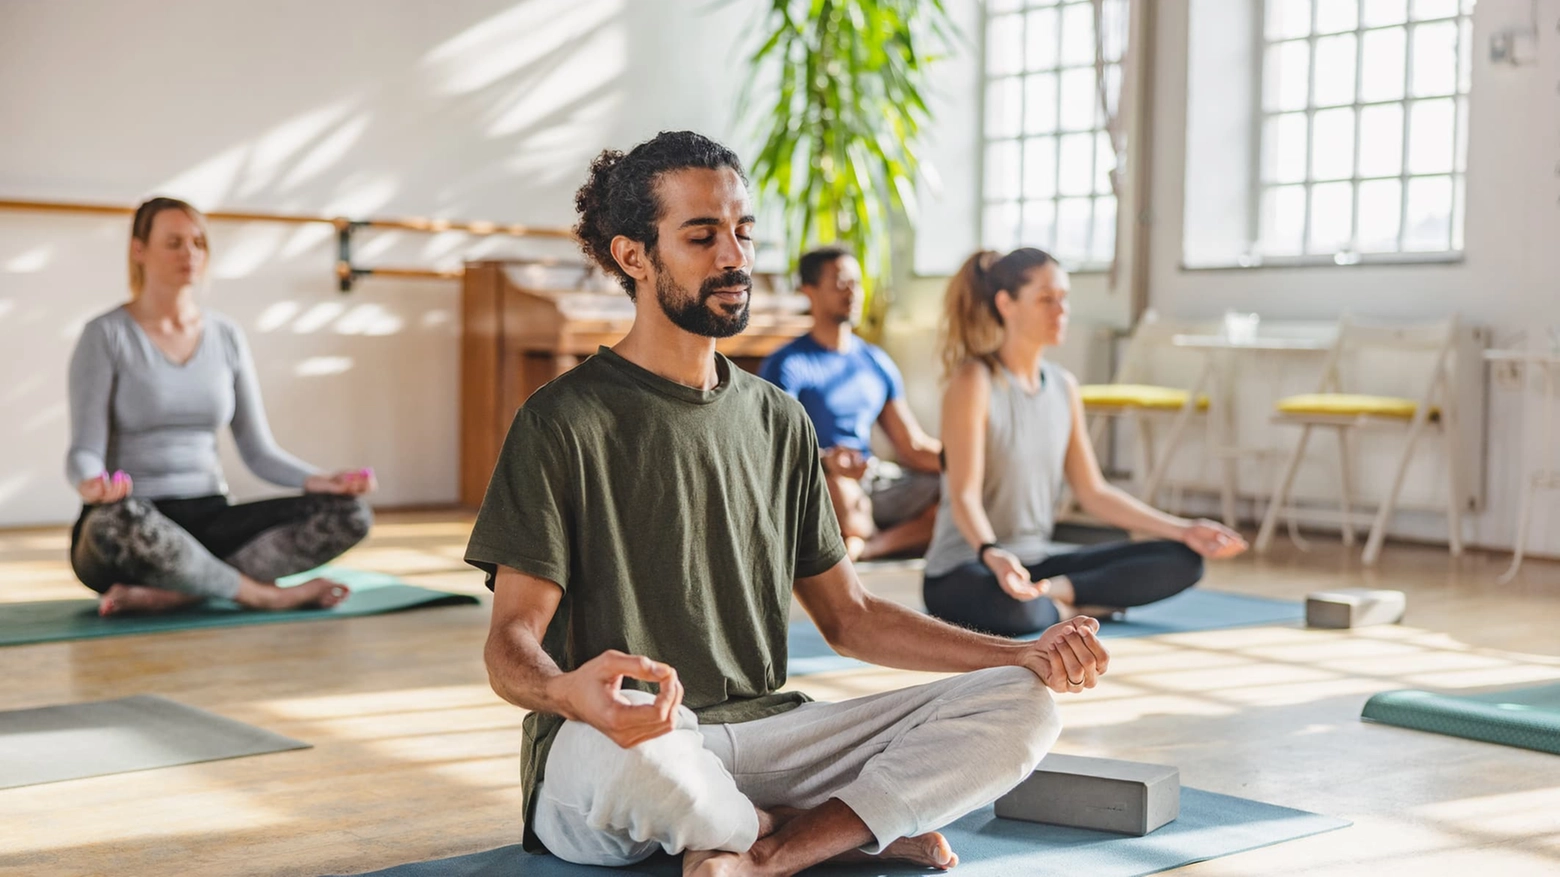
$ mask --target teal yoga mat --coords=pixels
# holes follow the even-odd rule
[[[1012,877],[1016,875],[1086,875],[1090,877],[1136,877],[1349,826],[1347,820],[1184,787],[1179,819],[1142,838],[1000,819],[989,806],[959,820],[942,830],[961,860],[951,873],[960,877]],[[474,854],[404,865],[370,873],[375,877],[605,877],[634,874],[640,877],[672,877],[681,873],[678,859],[661,855],[637,866],[610,868],[573,865],[551,856],[527,854],[517,844]],[[803,873],[859,877],[904,877],[931,873],[927,869],[889,863],[868,863],[814,869]]]
[[[1560,682],[1544,685],[1465,695],[1443,694],[1417,690],[1402,690],[1379,693],[1368,700],[1362,712],[1362,719],[1405,728],[1556,754],[1560,754]]]
[[[1134,637],[1239,627],[1298,623],[1304,619],[1304,606],[1297,602],[1193,588],[1160,602],[1127,610],[1124,621],[1101,622],[1101,637]],[[794,676],[867,667],[862,662],[836,654],[810,621],[791,623],[789,634],[789,675]]]
[[[104,618],[97,615],[97,599],[58,600],[0,605],[0,646],[259,624],[268,624],[371,615],[424,607],[478,603],[475,597],[411,586],[388,574],[335,567],[326,567],[280,580],[281,584],[294,584],[318,576],[327,576],[351,587],[351,595],[334,608],[274,612],[248,611],[226,601],[213,601],[208,604],[161,615],[132,615]]]

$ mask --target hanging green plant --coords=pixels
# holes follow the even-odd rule
[[[858,253],[865,274],[868,318],[881,314],[873,293],[892,272],[889,234],[893,220],[913,218],[920,135],[929,116],[926,98],[927,68],[953,45],[954,27],[941,0],[773,0],[761,23],[766,38],[749,60],[749,76],[739,104],[739,119],[755,118],[763,144],[752,165],[753,180],[762,198],[776,198],[783,211],[785,237],[793,259],[813,244],[837,243]]]

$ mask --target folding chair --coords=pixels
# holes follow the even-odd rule
[[[1340,321],[1337,337],[1327,356],[1318,392],[1279,399],[1272,422],[1298,425],[1302,431],[1272,497],[1254,546],[1257,552],[1265,552],[1271,543],[1279,515],[1288,513],[1292,535],[1295,529],[1293,510],[1289,508],[1291,490],[1313,429],[1334,429],[1339,443],[1340,504],[1336,517],[1341,522],[1344,545],[1355,544],[1354,522],[1373,521],[1362,558],[1365,565],[1374,565],[1378,557],[1418,439],[1428,430],[1439,431],[1446,443],[1447,506],[1449,549],[1453,557],[1462,554],[1461,461],[1456,445],[1457,422],[1450,361],[1459,326],[1457,317],[1417,327],[1387,327],[1363,325],[1345,315]],[[1347,392],[1339,369],[1342,358],[1366,349],[1403,351],[1430,356],[1432,363],[1419,398],[1371,395]],[[1390,488],[1374,514],[1353,511],[1354,493],[1351,472],[1351,433],[1361,429],[1404,429],[1404,442]]]

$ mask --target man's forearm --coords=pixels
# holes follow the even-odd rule
[[[489,637],[484,654],[492,689],[504,700],[528,710],[550,713],[573,719],[572,711],[558,692],[556,682],[565,675],[542,648],[533,635],[520,624],[506,630],[496,631]]]
[[[843,624],[830,642],[840,653],[874,664],[899,669],[935,672],[964,672],[992,667],[1019,664],[1028,644],[968,631],[888,600],[870,595],[857,615]]]

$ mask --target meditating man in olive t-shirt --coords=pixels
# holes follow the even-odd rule
[[[619,279],[636,305],[635,323],[626,337],[532,395],[514,419],[471,537],[466,559],[487,572],[495,603],[485,658],[494,691],[527,710],[521,759],[526,845],[577,863],[626,866],[658,852],[683,853],[684,874],[791,874],[827,859],[876,855],[946,869],[958,860],[937,829],[998,797],[1027,776],[1057,738],[1061,726],[1050,693],[1091,688],[1108,663],[1094,620],[1081,616],[1048,629],[1036,642],[1018,642],[964,631],[865,592],[846,558],[807,416],[798,402],[715,352],[715,339],[740,333],[748,321],[754,216],[740,162],[730,150],[695,133],[663,133],[628,152],[602,152],[577,196],[579,236],[588,255]],[[926,685],[829,705],[786,691],[787,621],[793,592],[837,652],[894,668],[963,673]]]

